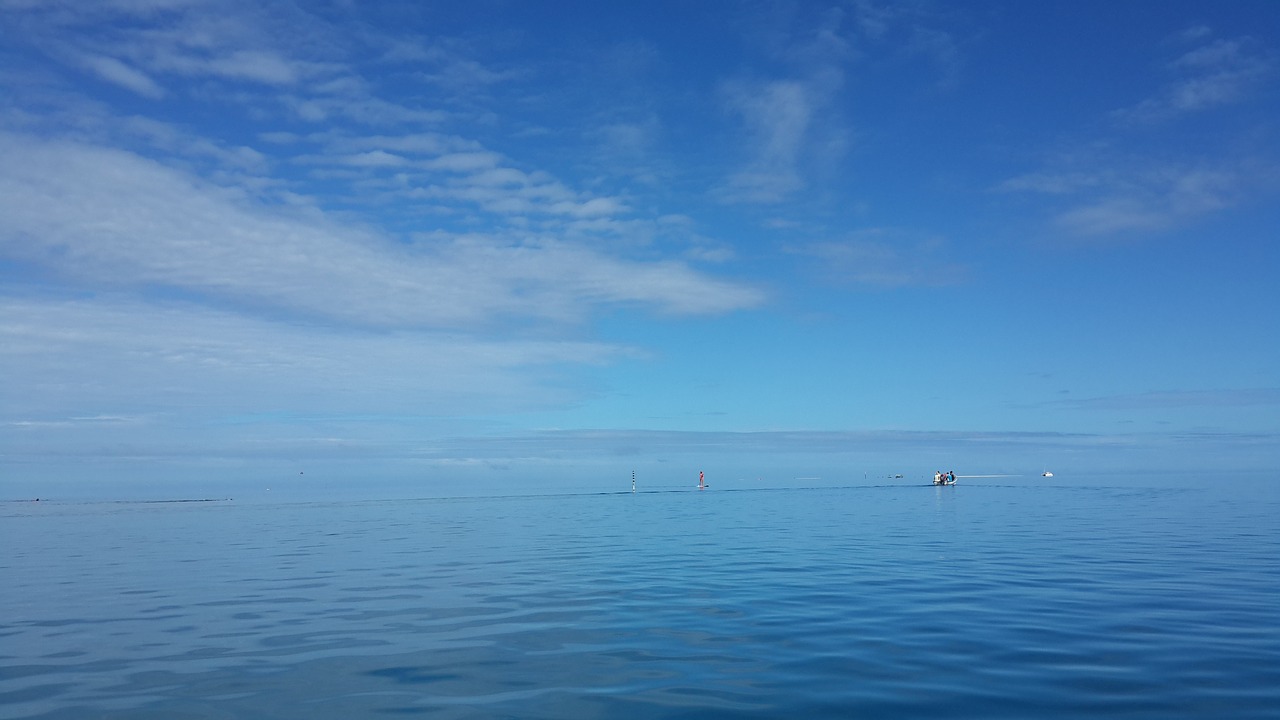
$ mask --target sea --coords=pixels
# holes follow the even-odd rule
[[[11,501],[0,505],[0,719],[354,718],[1280,718],[1280,479],[1199,477],[1171,485],[1154,476],[1103,481],[1051,479],[962,481],[950,488],[904,478],[822,487],[639,487],[465,497],[402,496],[355,499],[290,497]]]

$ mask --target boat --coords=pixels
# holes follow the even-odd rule
[[[1055,475],[1051,472],[1046,470],[1046,471],[1042,473],[1042,477],[1049,478],[1051,478]]]
[[[933,480],[933,485],[956,485],[956,480],[953,472],[945,473],[940,472],[935,472]]]

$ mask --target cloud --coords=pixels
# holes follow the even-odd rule
[[[428,166],[432,169],[462,173],[490,170],[498,166],[504,160],[499,154],[488,151],[474,151],[470,152],[453,152],[441,155],[429,161]]]
[[[257,50],[238,50],[219,57],[210,58],[201,63],[190,64],[191,69],[200,74],[207,74],[232,79],[248,80],[273,85],[287,85],[295,83],[305,71],[298,63],[288,61],[273,53]]]
[[[469,155],[488,153],[478,141],[447,133],[415,131],[403,134],[381,135],[355,135],[332,133],[318,134],[307,138],[325,146],[330,153],[347,153],[369,150],[428,156]],[[497,163],[482,163],[476,168],[489,167]]]
[[[4,320],[0,325],[5,341],[0,352],[6,363],[21,362],[31,387],[5,384],[9,396],[27,396],[27,412],[56,412],[57,402],[86,397],[89,405],[109,399],[124,406],[157,401],[170,410],[182,408],[186,395],[205,395],[206,404],[222,405],[221,396],[243,398],[224,402],[256,402],[261,398],[298,394],[289,400],[316,409],[365,393],[403,409],[416,401],[395,399],[400,392],[421,393],[423,397],[499,396],[516,389],[514,382],[497,380],[497,375],[523,372],[532,367],[565,364],[598,365],[636,352],[619,345],[574,340],[490,339],[470,333],[415,331],[371,332],[258,319],[181,302],[158,303],[103,296],[90,301],[0,297]],[[76,377],[80,386],[57,388],[45,382]],[[322,386],[335,391],[331,397],[301,397]],[[149,385],[168,392],[136,392]],[[228,393],[235,385],[251,393]]]
[[[468,42],[455,38],[427,37],[385,37],[378,39],[377,44],[383,50],[378,61],[388,65],[403,65],[412,68],[415,81],[428,83],[461,97],[468,97],[489,87],[523,77],[527,73],[521,69],[497,69],[474,58],[473,51]]]
[[[318,437],[391,452],[391,440],[423,442],[424,427],[457,432],[489,413],[516,413],[549,409],[584,400],[597,390],[580,370],[639,356],[635,349],[611,343],[557,339],[486,338],[459,332],[365,332],[272,321],[180,303],[161,304],[101,296],[88,301],[0,298],[0,375],[23,380],[0,384],[0,442],[9,464],[25,458],[43,462],[95,457],[201,455],[232,459],[263,455],[287,455],[306,445],[311,456]]]
[[[845,149],[848,130],[835,102],[843,85],[846,65],[852,60],[851,39],[845,11],[838,9],[815,10],[796,6],[777,6],[767,13],[751,38],[783,69],[773,74],[738,77],[722,82],[718,92],[723,109],[742,124],[736,139],[742,161],[739,167],[728,175],[715,194],[728,203],[775,204],[789,199],[807,187],[814,176],[829,170]]]
[[[1034,192],[1055,195],[1066,195],[1097,187],[1103,183],[1105,179],[1101,174],[1079,171],[1038,171],[1007,179],[998,184],[997,190],[1005,192]]]
[[[965,265],[947,260],[945,241],[936,237],[922,237],[904,230],[887,228],[872,228],[855,232],[842,239],[792,245],[789,252],[816,260],[822,276],[832,283],[887,288],[916,286],[928,287],[959,284],[967,278],[968,270]]]
[[[689,461],[721,467],[753,467],[780,466],[795,470],[798,457],[801,467],[830,466],[841,455],[875,459],[876,465],[917,464],[922,458],[959,460],[973,466],[990,466],[992,456],[1001,457],[1000,465],[1050,455],[1056,457],[1077,453],[1090,453],[1104,447],[1114,450],[1166,444],[1172,441],[1163,437],[1060,432],[863,430],[859,431],[774,431],[738,432],[623,429],[583,429],[480,436],[456,436],[437,441],[421,456],[427,459],[500,463],[517,461],[528,464],[549,461],[567,465],[567,457],[580,461],[601,459],[616,466],[620,457],[628,457],[628,462]],[[1202,440],[1209,443],[1215,437],[1208,433]]]
[[[923,58],[941,73],[943,83],[953,81],[962,62],[953,34],[939,28],[939,16],[921,4],[883,3],[860,0],[837,8],[781,4],[762,14],[766,25],[756,29],[756,39],[783,70],[774,74],[733,79],[721,84],[720,94],[724,108],[742,122],[739,143],[744,161],[716,190],[721,200],[732,203],[776,204],[791,199],[817,182],[846,169],[839,162],[846,152],[854,132],[843,114],[846,74],[862,60],[868,48],[886,51],[900,62]]]
[[[1088,236],[1100,236],[1131,232],[1148,232],[1165,229],[1173,224],[1174,220],[1165,207],[1155,207],[1151,203],[1132,198],[1106,198],[1063,212],[1056,217],[1056,224],[1074,234]]]
[[[1048,206],[1053,224],[1071,236],[1097,238],[1162,232],[1239,203],[1248,195],[1256,179],[1248,161],[1228,157],[1199,161],[1152,160],[1140,157],[1117,157],[1102,150],[1091,149],[1064,155],[1054,167],[1007,179],[994,188],[998,192],[1042,195],[1053,201]]]
[[[1156,410],[1182,408],[1233,408],[1280,405],[1280,388],[1247,388],[1239,389],[1184,391],[1164,391],[1106,396],[1090,398],[1054,401],[1051,405],[1075,409],[1128,411],[1139,410]]]
[[[1053,225],[1068,236],[1096,239],[1149,235],[1177,229],[1208,215],[1243,204],[1259,192],[1270,192],[1274,185],[1273,150],[1265,144],[1266,131],[1260,126],[1249,127],[1239,124],[1251,122],[1247,113],[1217,117],[1230,125],[1198,125],[1184,138],[1152,135],[1152,123],[1171,124],[1179,118],[1227,106],[1245,104],[1275,68],[1273,56],[1254,40],[1246,37],[1229,40],[1215,38],[1208,28],[1196,25],[1169,41],[1182,50],[1164,66],[1171,79],[1155,94],[1131,106],[1111,113],[1105,132],[1057,153],[1040,168],[1005,180],[994,187],[998,192],[1038,195]],[[1179,131],[1165,127],[1160,133]]]
[[[0,170],[0,215],[7,217],[0,239],[1,256],[38,267],[69,284],[142,293],[154,288],[189,294],[220,306],[278,315],[315,318],[360,327],[396,328],[457,327],[507,322],[574,322],[597,309],[613,305],[640,305],[675,314],[722,313],[753,306],[763,299],[755,289],[705,276],[676,261],[642,262],[607,255],[591,248],[547,237],[506,238],[482,234],[432,236],[430,240],[405,246],[373,231],[335,221],[319,213],[302,214],[258,201],[241,190],[216,186],[128,152],[65,142],[44,142],[21,136],[1,135],[0,148],[9,161]],[[586,217],[618,209],[615,204],[562,198],[563,188],[555,185],[547,211]]]
[[[115,122],[104,120],[102,134],[106,141],[114,140],[120,144],[135,145],[140,141],[151,151],[189,166],[210,164],[210,173],[224,178],[237,173],[261,177],[269,170],[270,162],[267,156],[255,149],[244,145],[228,146],[214,139],[191,134],[176,126],[139,116],[130,116]]]
[[[327,183],[345,178],[364,199],[381,194],[380,202],[411,206],[425,204],[460,212],[479,211],[509,221],[537,216],[565,221],[607,219],[631,212],[624,199],[575,191],[546,172],[517,169],[509,158],[485,148],[481,143],[442,133],[418,133],[399,137],[391,135],[360,137],[330,132],[304,139],[317,147],[315,152],[294,156],[293,162],[318,169]]]
[[[54,0],[34,6],[5,8],[26,29],[21,42],[63,64],[86,69],[101,78],[149,98],[178,94],[198,95],[203,102],[220,96],[237,104],[279,102],[275,93],[282,88],[324,97],[327,89],[346,88],[345,98],[360,93],[360,83],[350,75],[333,41],[337,26],[298,5],[287,3],[210,3],[204,0],[79,3]]]
[[[141,418],[133,417],[101,415],[90,417],[70,417],[47,420],[5,420],[1,424],[16,428],[67,428],[85,425],[95,426],[125,424],[135,424],[140,422]]]
[[[145,97],[155,99],[163,98],[164,90],[153,79],[144,73],[137,70],[114,58],[97,55],[85,55],[81,61],[84,66],[99,77]]]
[[[948,12],[941,12],[925,3],[879,3],[868,0],[857,0],[849,6],[849,31],[854,39],[849,43],[855,47],[877,46],[888,50],[900,60],[924,59],[933,65],[944,84],[954,81],[964,63],[956,33],[962,29],[963,16]]]
[[[404,190],[405,197],[418,200],[436,200],[455,201],[473,204],[487,212],[500,215],[517,216],[544,214],[582,218],[613,215],[626,210],[626,206],[617,198],[581,198],[560,183],[544,177],[531,176],[513,168],[498,168],[487,170],[442,183],[427,183]]]
[[[611,107],[608,112],[609,118],[601,120],[596,126],[585,131],[586,138],[594,145],[594,161],[602,174],[628,177],[649,187],[660,186],[665,178],[671,177],[676,172],[661,152],[665,131],[664,124],[656,113],[646,110],[638,110],[627,114],[625,121],[614,118],[617,109]]]
[[[1167,120],[1178,116],[1245,101],[1275,70],[1275,60],[1249,37],[1230,40],[1212,38],[1207,28],[1198,27],[1183,33],[1179,39],[1196,45],[1166,65],[1167,70],[1173,77],[1159,93],[1132,106],[1115,111],[1113,116],[1120,121],[1143,123]]]
[[[361,167],[403,167],[408,161],[403,157],[380,150],[373,150],[333,159],[338,163]]]
[[[1199,158],[1202,152],[1189,152],[1180,158],[1154,157],[1142,154],[1118,154],[1109,142],[1096,142],[1059,154],[1043,168],[998,182],[993,191],[1042,197],[1043,207],[1054,226],[1070,236],[1086,238],[1111,238],[1163,232],[1240,204],[1272,182],[1264,159],[1231,151]]]
[[[382,127],[406,125],[429,126],[438,125],[447,118],[447,113],[441,110],[412,107],[364,95],[331,97],[284,95],[278,100],[299,118],[310,123],[318,124],[337,119],[346,120],[373,127]]]
[[[736,202],[777,203],[804,186],[799,167],[814,112],[809,91],[803,84],[791,81],[774,81],[765,83],[733,84],[726,91],[728,105],[742,117],[746,131],[744,140],[747,147],[752,148],[747,167],[731,175],[725,189],[726,196]]]

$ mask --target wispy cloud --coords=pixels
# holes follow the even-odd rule
[[[86,8],[54,1],[24,9],[33,54],[46,54],[48,71],[81,83],[86,72],[145,98],[164,99],[150,117],[114,114],[112,108],[45,91],[40,103],[63,103],[57,116],[18,125],[31,134],[0,132],[0,259],[16,279],[0,295],[0,375],[24,378],[0,388],[0,423],[31,457],[54,458],[74,444],[82,457],[278,456],[282,452],[396,453],[385,437],[412,438],[411,429],[444,417],[454,433],[471,417],[566,407],[596,391],[583,369],[643,357],[643,349],[592,340],[590,321],[623,308],[666,315],[710,315],[754,307],[766,300],[759,288],[702,271],[696,263],[715,261],[693,222],[672,222],[637,210],[630,196],[597,183],[586,187],[482,143],[485,95],[522,72],[482,63],[457,44],[428,38],[382,57],[394,35],[345,34],[339,7],[315,14],[292,4],[105,3]],[[643,138],[619,126],[610,138],[643,156]],[[385,93],[387,82],[427,87],[424,93]],[[191,120],[176,121],[164,110],[187,102]],[[137,422],[87,421],[92,417],[138,417]],[[217,113],[217,125],[198,119],[205,109]],[[227,420],[238,417],[251,429],[236,429]]]
[[[876,457],[878,466],[897,462],[917,467],[922,458],[964,462],[970,467],[988,466],[993,456],[1003,457],[1002,462],[1042,462],[1045,456],[1059,457],[1092,453],[1104,448],[1110,451],[1141,451],[1170,446],[1176,438],[1154,435],[1113,435],[1055,432],[966,432],[885,430],[865,431],[797,431],[709,432],[621,429],[613,430],[551,430],[533,433],[447,438],[422,451],[421,456],[427,459],[479,462],[534,462],[540,460],[564,462],[564,458],[595,459],[640,458],[646,461],[663,460],[709,461],[720,467],[733,457],[732,465],[767,466],[786,458],[781,464],[796,467],[792,458],[804,458],[805,465],[830,465],[832,456]],[[1241,438],[1232,434],[1203,433],[1199,438],[1200,443],[1226,445],[1257,442],[1257,438]],[[844,478],[854,475],[845,469]]]
[[[729,177],[724,195],[732,201],[773,203],[778,202],[805,186],[799,170],[815,111],[813,92],[802,83],[791,81],[774,81],[762,83],[733,83],[725,89],[728,105],[742,117],[746,129],[745,145],[752,148],[747,166]]]
[[[216,186],[124,151],[5,135],[0,140],[10,161],[0,171],[0,210],[8,219],[0,241],[2,255],[94,287],[140,290],[150,287],[197,294],[225,307],[247,306],[371,327],[450,327],[512,320],[571,321],[602,306],[635,303],[678,314],[719,313],[752,306],[762,298],[754,289],[708,277],[676,261],[642,262],[607,255],[589,247],[537,236],[505,239],[489,235],[434,236],[431,242],[404,246],[382,235],[315,214],[303,215],[264,204],[236,190]],[[554,184],[540,197],[510,196],[524,203],[542,202],[548,211],[582,218],[618,209],[613,204],[562,196],[564,188]]]
[[[415,110],[376,101],[346,64],[344,56],[332,50],[341,43],[324,41],[335,32],[332,25],[291,2],[263,5],[235,2],[216,4],[205,0],[81,3],[52,0],[29,7],[0,8],[17,14],[29,35],[23,39],[56,61],[88,71],[105,80],[149,98],[194,95],[205,101],[219,97],[237,104],[258,108],[290,101],[297,114],[312,120],[338,115],[378,120],[385,116],[407,117]]]
[[[323,178],[326,184],[345,179],[371,205],[392,201],[410,205],[425,205],[457,212],[477,212],[493,215],[504,221],[558,218],[564,220],[611,218],[626,214],[631,210],[622,198],[577,191],[546,172],[515,167],[510,159],[471,140],[440,133],[417,133],[401,136],[388,135],[362,136],[329,132],[306,138],[291,138],[291,146],[307,145],[311,151],[293,156],[291,162],[310,169],[313,178]]]
[[[251,81],[267,85],[286,86],[294,84],[305,75],[310,74],[308,66],[285,58],[275,53],[262,50],[249,50],[239,49],[207,56],[178,53],[157,54],[150,58],[150,65],[158,71],[187,76],[206,76],[234,80]]]
[[[1249,166],[1227,159],[1182,162],[1119,157],[1090,149],[1063,159],[1058,167],[1011,178],[1001,183],[997,189],[1002,192],[1033,193],[1049,197],[1059,209],[1053,214],[1053,224],[1070,235],[1097,238],[1126,234],[1143,234],[1162,231],[1240,202],[1250,184]]]
[[[874,46],[890,49],[890,54],[900,60],[923,60],[931,64],[941,83],[946,84],[954,80],[964,63],[960,41],[955,34],[963,29],[962,17],[923,3],[877,2],[873,0],[856,0],[849,4],[848,24],[856,41],[850,44],[855,48],[862,46]]]
[[[1257,140],[1258,130],[1232,123],[1239,133],[1197,129],[1189,134],[1195,142],[1167,144],[1157,149],[1145,149],[1152,122],[1172,126],[1179,120],[1189,129],[1216,108],[1221,119],[1229,106],[1245,105],[1265,84],[1277,66],[1270,52],[1260,43],[1247,37],[1228,40],[1215,37],[1210,28],[1195,26],[1168,41],[1179,48],[1179,56],[1165,64],[1165,72],[1172,77],[1155,93],[1131,106],[1113,112],[1100,132],[1052,155],[1041,168],[1005,180],[996,186],[997,191],[1041,196],[1053,225],[1067,237],[1107,239],[1165,232],[1242,203],[1273,184],[1273,150]]]
[[[1052,401],[1053,406],[1076,409],[1118,411],[1171,409],[1182,408],[1224,408],[1280,405],[1280,388],[1248,388],[1240,389],[1180,391],[1161,391]]]
[[[89,70],[103,79],[148,98],[157,99],[165,94],[164,90],[151,77],[115,58],[98,55],[84,55],[81,59],[82,64]]]
[[[1257,42],[1247,37],[1232,39],[1214,38],[1210,29],[1197,27],[1179,35],[1176,43],[1185,47],[1188,43],[1192,46],[1166,65],[1166,72],[1172,77],[1160,92],[1130,107],[1117,110],[1114,114],[1117,119],[1128,122],[1148,122],[1166,120],[1177,116],[1246,100],[1252,92],[1261,88],[1264,80],[1275,74],[1276,60]]]
[[[872,228],[855,232],[842,239],[791,245],[789,252],[818,261],[818,273],[830,283],[886,288],[913,286],[927,287],[959,284],[968,278],[968,270],[966,266],[947,257],[946,242],[940,237],[923,237],[905,230],[886,228]]]
[[[409,125],[436,126],[449,116],[445,111],[433,108],[412,107],[359,93],[350,92],[341,94],[307,95],[283,94],[277,100],[301,120],[316,124],[339,120],[357,123],[365,126],[382,128]]]
[[[99,415],[90,417],[65,417],[50,419],[22,419],[5,421],[4,424],[12,427],[37,429],[50,428],[67,428],[88,425],[95,426],[138,423],[141,418],[122,416]]]
[[[7,422],[69,422],[68,417],[132,418],[181,415],[203,421],[234,412],[363,413],[374,407],[385,413],[466,415],[500,409],[532,408],[573,399],[590,390],[562,368],[598,365],[637,355],[637,350],[619,345],[571,339],[491,338],[464,332],[373,332],[277,322],[180,302],[158,303],[102,297],[91,302],[0,298],[0,371],[9,377],[23,377],[24,383],[5,383],[0,392]]]
[[[841,154],[847,144],[847,126],[833,102],[843,85],[846,64],[850,61],[848,24],[844,12],[837,10],[810,15],[802,11],[793,13],[778,8],[770,19],[770,24],[756,29],[753,39],[777,59],[783,69],[775,74],[739,77],[722,82],[719,93],[724,109],[741,123],[741,134],[737,137],[743,163],[727,177],[717,194],[726,202],[772,204],[786,200],[808,186],[811,173]]]
[[[470,94],[493,85],[516,80],[525,73],[518,69],[492,67],[470,56],[457,40],[424,38],[415,42],[397,41],[383,57],[384,61],[410,64],[415,67],[417,76],[426,82],[459,94]]]
[[[856,131],[843,111],[848,104],[846,78],[871,47],[904,58],[926,58],[945,83],[962,64],[952,33],[941,29],[932,14],[922,6],[860,1],[842,6],[817,10],[811,7],[780,5],[767,15],[770,26],[758,29],[754,36],[783,69],[774,73],[735,78],[723,83],[719,92],[725,109],[741,121],[740,144],[744,161],[717,190],[720,199],[733,203],[776,204],[792,198],[837,170],[850,147]]]

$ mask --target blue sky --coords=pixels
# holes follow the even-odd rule
[[[15,495],[48,483],[267,481],[304,471],[342,485],[393,477],[429,486],[611,483],[637,469],[656,482],[683,482],[701,469],[723,482],[856,479],[888,472],[1084,472],[1202,468],[1258,471],[1280,463],[1280,4],[1270,2],[506,3],[0,0],[0,399],[0,472]]]

